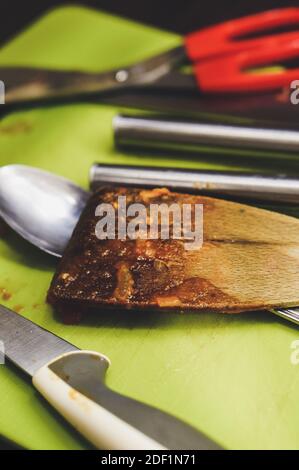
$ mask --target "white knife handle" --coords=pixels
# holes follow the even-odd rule
[[[67,383],[67,376],[63,379],[52,370],[51,371],[51,362],[37,371],[33,377],[33,383],[36,388],[53,407],[80,433],[97,448],[109,450],[153,450],[164,449],[166,448],[130,425],[78,391]],[[72,355],[76,355],[78,360],[84,355],[103,362],[107,359],[102,355],[94,352],[84,351],[78,351],[65,354],[56,359],[52,362],[58,363],[60,359]],[[77,367],[80,368],[80,362]]]

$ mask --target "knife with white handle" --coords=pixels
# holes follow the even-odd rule
[[[5,356],[13,363],[32,377],[33,384],[49,403],[87,439],[97,448],[111,450],[157,450],[168,449],[217,450],[221,449],[217,444],[189,425],[155,408],[121,395],[109,389],[104,382],[105,374],[110,362],[108,358],[102,354],[91,351],[83,351],[7,308],[0,306],[0,337],[5,349]]]

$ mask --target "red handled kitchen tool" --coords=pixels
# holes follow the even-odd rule
[[[299,77],[299,68],[288,68],[288,64],[299,57],[299,8],[285,8],[268,11],[206,28],[185,36],[183,45],[131,66],[101,73],[87,73],[75,71],[63,71],[16,67],[0,68],[0,79],[6,84],[6,103],[77,95],[144,86],[151,87],[176,87],[194,90],[198,89],[205,93],[238,93],[257,92],[280,89],[287,86]],[[173,70],[187,61],[193,65],[193,74],[186,74]],[[295,27],[298,25],[298,31],[272,33],[276,29]],[[253,73],[253,69],[260,69],[258,73]]]
[[[287,8],[273,10],[216,25],[188,35],[185,39],[185,45],[188,58],[194,65],[194,72],[199,88],[206,92],[237,92],[274,90],[284,86],[289,86],[291,81],[299,78],[299,68],[294,69],[266,70],[262,73],[249,73],[253,69],[282,64],[299,57],[299,30],[280,34],[266,34],[276,29],[297,24],[299,29],[299,8]]]

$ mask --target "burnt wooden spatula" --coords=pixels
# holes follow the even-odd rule
[[[75,314],[110,306],[143,309],[147,308],[214,311],[228,313],[299,305],[299,220],[288,216],[232,202],[205,197],[172,193],[165,189],[147,190],[124,188],[105,188],[93,194],[83,212],[54,277],[48,295],[48,301],[65,314]],[[144,231],[135,239],[119,239],[124,222],[127,227],[138,213],[133,208],[127,218],[118,211],[125,200],[127,211],[133,203],[146,208],[146,231],[148,236],[154,216],[150,208],[163,204],[170,208],[174,203],[183,211],[184,205],[191,207],[192,230],[196,228],[197,235],[201,227],[195,225],[195,207],[202,205],[203,225],[203,244],[195,249],[186,248],[191,241],[190,234],[180,239],[146,239],[141,217],[139,227]],[[108,224],[115,217],[115,239],[99,239],[99,226],[104,227],[104,216]],[[172,236],[175,219],[170,215],[170,233]],[[159,217],[159,236],[164,225]]]

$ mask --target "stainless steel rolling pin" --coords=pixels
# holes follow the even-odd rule
[[[248,199],[267,201],[290,203],[299,203],[299,178],[281,175],[273,176],[256,175],[243,173],[190,170],[175,168],[167,169],[169,168],[99,164],[95,164],[91,167],[90,174],[90,181],[91,189],[94,190],[100,186],[108,185],[131,186],[148,188],[159,187],[167,187],[173,190],[180,191],[193,192],[202,194],[218,196],[224,195],[236,197],[244,197]]]
[[[257,125],[252,127],[213,123],[187,122],[144,116],[135,116],[116,115],[113,121],[114,135],[116,145],[124,147],[135,147],[144,149],[173,150],[195,151],[204,145],[210,145],[214,147],[225,147],[243,149],[269,150],[275,152],[279,151],[288,152],[297,152],[299,157],[299,130],[261,127]]]

